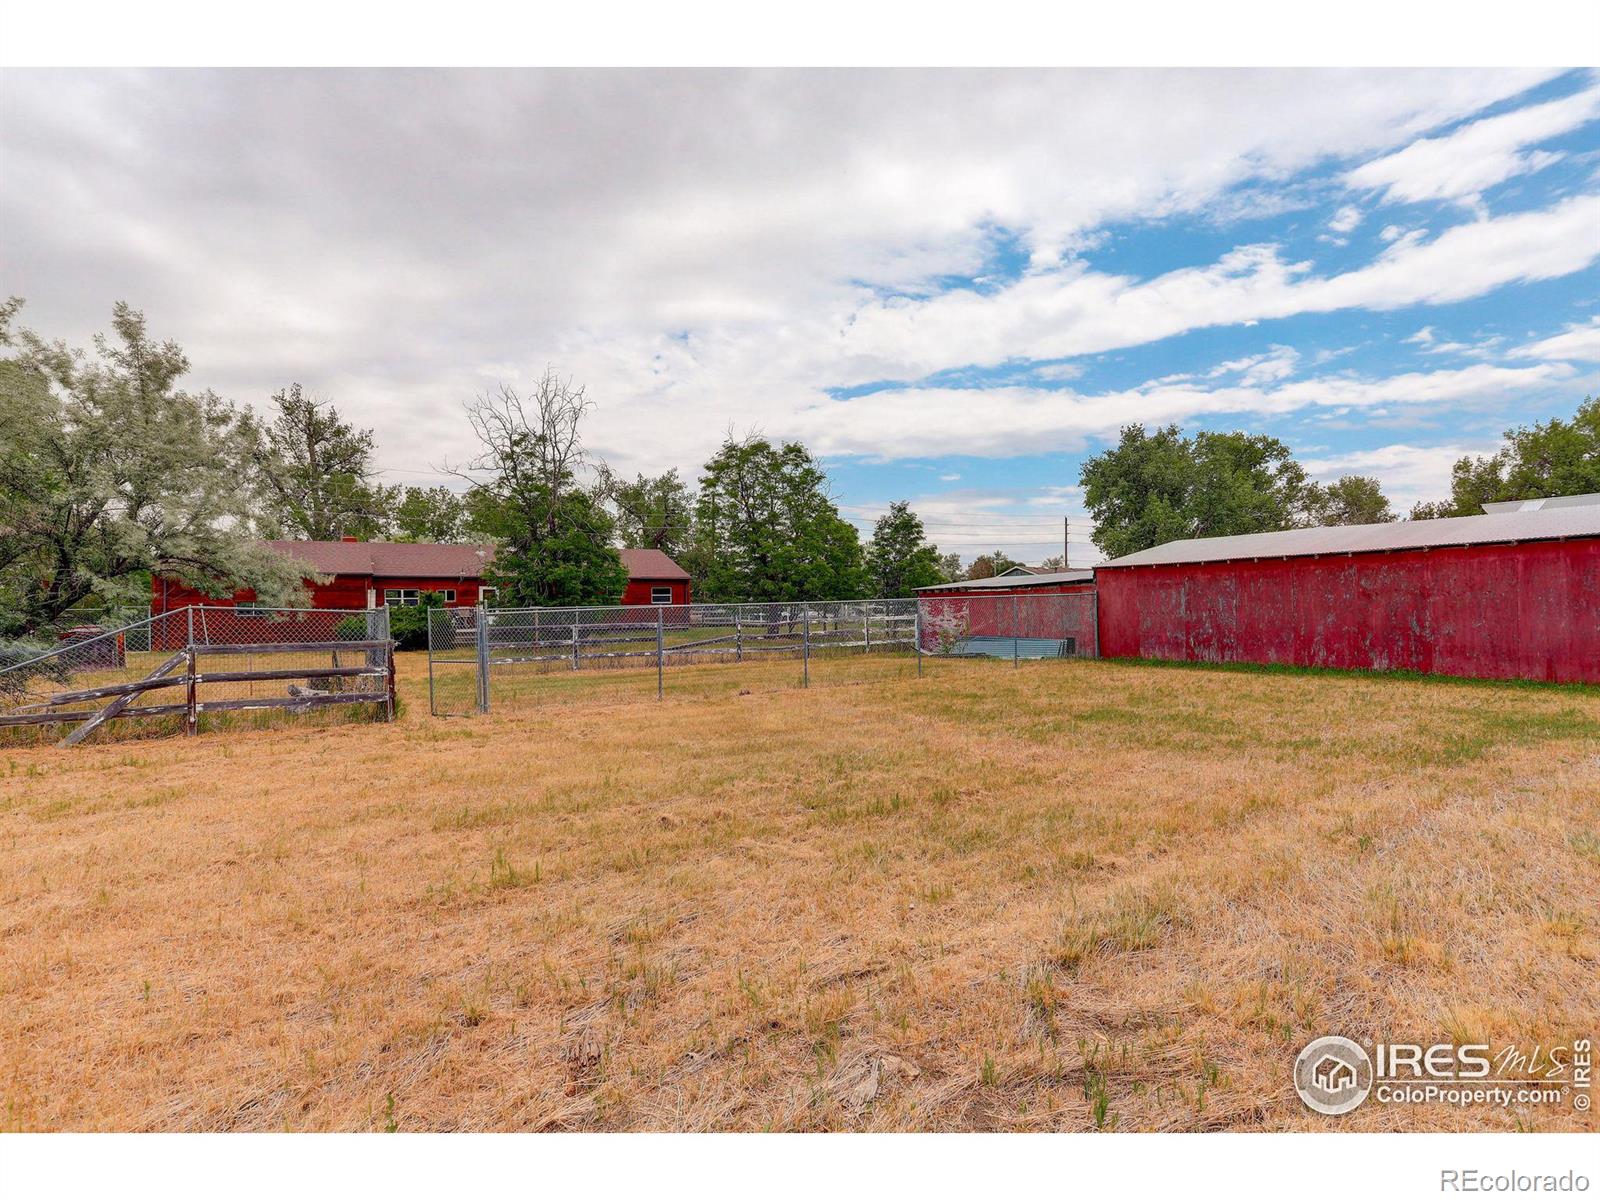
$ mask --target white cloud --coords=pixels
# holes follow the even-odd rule
[[[1379,236],[1382,241],[1387,242],[1391,242],[1396,240],[1403,236],[1407,231],[1404,227],[1394,224],[1390,224],[1384,226],[1380,232]]]
[[[1328,228],[1338,234],[1346,234],[1352,231],[1360,224],[1363,214],[1357,206],[1347,205],[1339,209],[1329,223]]]
[[[1310,409],[1381,414],[1390,406],[1459,405],[1546,386],[1569,379],[1575,371],[1563,363],[1513,368],[1480,364],[1456,369],[1409,373],[1381,379],[1334,374],[1270,386],[1174,384],[1153,383],[1121,391],[1093,394],[1019,387],[982,389],[912,388],[883,391],[812,406],[781,430],[827,453],[903,457],[957,453],[996,457],[1027,451],[1080,451],[1092,440],[1112,437],[1121,426],[1137,420],[1148,424],[1183,423],[1204,415],[1229,414],[1280,416]]]
[[[256,403],[292,378],[335,397],[347,418],[380,428],[383,464],[417,473],[470,447],[458,403],[474,391],[555,363],[586,381],[598,404],[591,440],[623,470],[695,466],[730,423],[778,428],[826,402],[821,389],[1019,357],[1061,358],[1198,328],[1338,305],[1411,303],[1560,269],[1575,256],[1524,246],[1500,256],[1460,239],[1436,262],[1410,243],[1393,279],[1349,282],[1347,296],[1266,248],[1246,247],[1211,266],[1142,282],[1056,264],[1115,222],[1240,212],[1245,191],[1261,213],[1305,205],[1285,182],[1324,163],[1379,155],[1551,77],[1547,71],[1322,72],[1315,87],[1298,71],[1134,71],[814,72],[7,72],[0,80],[0,222],[6,286],[29,297],[26,324],[83,344],[121,297],[146,310],[153,333],[181,340],[196,366],[190,381]],[[997,230],[1019,241],[1035,275],[973,302],[884,302],[884,291],[926,296],[944,276],[983,271]],[[1491,264],[1463,282],[1462,256]]]
[[[1425,346],[1432,344],[1435,340],[1434,328],[1430,326],[1424,326],[1415,333],[1403,339],[1403,343]]]
[[[1510,351],[1510,357],[1566,361],[1600,362],[1600,315],[1587,322],[1568,326],[1564,332]]]
[[[1461,457],[1494,453],[1495,445],[1450,444],[1441,446],[1419,446],[1404,444],[1392,444],[1348,453],[1304,460],[1303,464],[1314,479],[1326,483],[1350,474],[1378,477],[1397,514],[1404,515],[1416,502],[1441,500],[1449,496],[1451,488],[1451,468]]]
[[[1518,175],[1535,172],[1559,160],[1560,154],[1526,148],[1566,133],[1600,116],[1600,88],[1591,88],[1575,95],[1472,122],[1440,137],[1422,139],[1397,152],[1364,164],[1345,175],[1346,185],[1359,189],[1382,189],[1384,201],[1392,203],[1452,200],[1474,203],[1483,190]]]
[[[1200,328],[1353,308],[1380,310],[1464,300],[1512,282],[1557,277],[1581,270],[1600,257],[1600,240],[1593,237],[1598,196],[1569,197],[1547,209],[1461,223],[1425,243],[1417,233],[1395,241],[1366,266],[1333,276],[1312,276],[1306,263],[1284,263],[1274,245],[1238,247],[1207,267],[1181,269],[1144,281],[1096,272],[1080,264],[1057,271],[1032,274],[997,292],[950,291],[927,299],[872,301],[857,312],[842,334],[850,384],[885,379],[919,379],[942,369],[972,364],[997,364],[1013,358],[1064,358],[1145,343]]]

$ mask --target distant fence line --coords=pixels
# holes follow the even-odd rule
[[[923,657],[1032,659],[1095,655],[1093,595],[1054,594],[1035,596],[950,596],[859,601],[812,601],[505,609],[433,609],[429,615],[429,711],[442,716],[464,705],[441,699],[440,681],[446,668],[470,675],[468,708],[487,713],[494,699],[495,681],[511,672],[541,673],[626,668],[653,672],[657,697],[663,696],[670,669],[692,663],[739,663],[786,657],[800,660],[799,686],[810,686],[812,660],[857,654],[914,656],[920,674]],[[451,687],[452,697],[462,700],[460,687]]]

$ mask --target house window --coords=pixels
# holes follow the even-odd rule
[[[498,588],[494,586],[486,586],[480,588],[479,595],[479,603],[486,608],[497,602],[498,594]]]
[[[420,604],[422,595],[436,594],[442,597],[445,603],[452,604],[456,601],[456,589],[384,589],[384,601],[386,606],[416,606]]]
[[[669,605],[673,603],[671,586],[652,586],[651,591],[651,603],[657,605]]]

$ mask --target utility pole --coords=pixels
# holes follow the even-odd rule
[[[1070,518],[1064,515],[1063,570],[1070,570]]]

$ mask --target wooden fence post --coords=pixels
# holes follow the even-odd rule
[[[187,651],[186,669],[187,673],[186,688],[186,736],[197,736],[197,657],[192,641]]]

